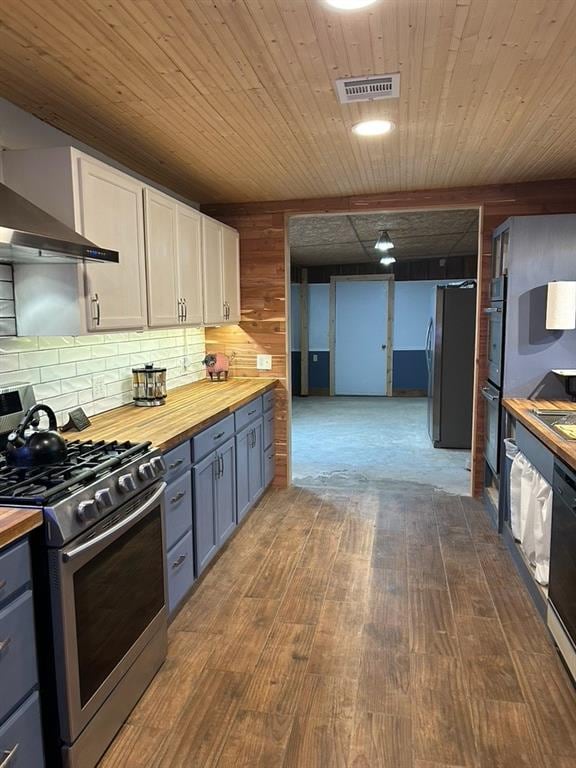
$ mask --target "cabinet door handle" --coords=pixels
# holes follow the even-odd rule
[[[178,567],[184,562],[187,557],[187,553],[179,556],[176,561],[173,562],[171,567],[174,569]]]
[[[170,464],[169,467],[170,470],[174,469],[181,465],[184,461],[184,459],[178,459],[178,460]]]
[[[12,638],[8,637],[4,640],[0,642],[0,656],[8,648],[11,643],[11,639]]]
[[[219,460],[220,472],[219,477],[223,477],[224,475],[224,465],[223,456],[221,455],[219,456]]]
[[[248,414],[249,416],[254,415],[257,411],[257,409],[255,409],[253,410],[248,412]]]
[[[181,500],[186,494],[185,492],[180,492],[170,499],[171,503],[174,504]]]
[[[1,758],[3,758],[0,764],[0,768],[9,768],[12,762],[12,760],[15,756],[19,748],[19,742],[10,750],[6,750],[2,752]]]
[[[220,476],[220,467],[219,456],[215,456],[214,461],[213,459],[214,477],[217,481],[218,480]]]
[[[187,302],[185,297],[183,300],[184,315],[183,319],[186,323],[187,319]]]
[[[177,305],[177,310],[178,322],[182,322],[182,300],[178,298]]]
[[[223,431],[221,432],[220,432],[213,437],[214,440],[217,440],[224,436],[225,432]]]
[[[100,310],[99,297],[96,292],[92,298],[91,297],[91,302],[95,311],[92,315],[92,319],[98,327],[100,324]]]
[[[269,455],[268,460],[270,461],[274,459],[275,458],[275,454],[273,453]]]

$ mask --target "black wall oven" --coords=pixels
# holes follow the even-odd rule
[[[502,385],[505,323],[504,322],[506,278],[502,276],[492,280],[490,288],[490,305],[484,311],[488,319],[488,339],[487,350],[488,366],[487,377],[494,386],[500,389]]]
[[[553,634],[572,675],[576,680],[576,474],[557,460],[554,471],[552,525],[550,560],[548,624]]]
[[[92,767],[100,757],[102,744],[106,745],[127,716],[165,656],[167,617],[165,603],[166,582],[164,558],[163,505],[165,482],[160,482],[147,488],[66,546],[48,551],[48,558],[60,743],[64,765],[74,768]]]

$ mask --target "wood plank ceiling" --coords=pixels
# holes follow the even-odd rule
[[[335,215],[292,217],[289,223],[289,237],[291,262],[300,266],[317,266],[341,264],[378,262],[382,254],[373,248],[382,230],[387,230],[394,244],[394,248],[391,252],[398,261],[417,259],[434,259],[478,254],[478,209],[468,210],[438,211],[395,213],[381,213],[349,216]]]
[[[178,192],[204,202],[264,200],[330,196],[576,176],[576,0],[384,0],[365,10],[343,13],[328,8],[322,0],[26,0],[3,0],[0,21],[0,94],[52,124]],[[400,99],[340,106],[332,87],[336,77],[401,72]],[[366,140],[355,137],[349,129],[356,120],[377,116],[393,119],[398,128],[388,137]]]

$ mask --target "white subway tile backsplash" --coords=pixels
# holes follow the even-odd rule
[[[83,390],[92,390],[92,376],[86,375],[62,379],[61,384],[61,389],[62,393],[68,393]]]
[[[92,347],[92,358],[97,358],[108,357],[113,356],[118,354],[118,344],[114,343],[107,343],[103,344],[99,344]]]
[[[79,375],[96,373],[101,372],[105,369],[106,361],[103,359],[90,359],[92,360],[81,361],[76,364],[76,370]]]
[[[68,348],[59,349],[59,359],[61,363],[74,362],[89,359],[92,357],[90,347],[80,346],[75,346]]]
[[[0,371],[3,372],[9,371],[18,370],[19,366],[19,359],[18,354],[5,354],[0,356]]]
[[[68,363],[52,366],[48,366],[41,368],[41,378],[42,382],[73,377],[77,374],[76,363]]]
[[[34,385],[37,400],[45,402],[55,410],[60,424],[66,423],[68,411],[80,404],[89,416],[132,402],[131,368],[151,362],[167,369],[167,385],[169,389],[204,378],[205,372],[201,362],[205,354],[204,329],[161,329],[152,331],[102,334],[79,337],[20,337],[0,339],[0,385],[17,382],[28,382]],[[95,391],[101,396],[103,387],[93,390],[94,376],[98,377],[105,388],[106,397],[94,398]]]
[[[39,350],[39,351],[19,353],[19,365],[20,369],[42,367],[59,363],[58,362],[58,351],[54,350]]]

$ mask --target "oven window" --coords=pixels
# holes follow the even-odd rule
[[[84,706],[124,656],[164,605],[164,586],[161,517],[161,506],[157,508],[87,563],[74,574],[74,584],[81,705]]]

